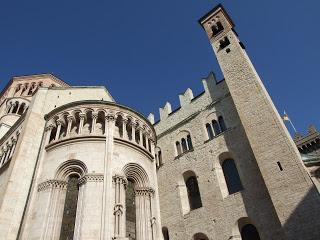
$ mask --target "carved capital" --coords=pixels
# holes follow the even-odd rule
[[[140,196],[153,196],[154,192],[155,191],[151,188],[147,187],[142,187],[144,188],[139,188],[135,189],[135,195]]]
[[[116,115],[112,113],[108,113],[105,117],[105,120],[109,122],[112,122],[116,120],[115,116]]]
[[[120,175],[116,175],[114,176],[113,177],[113,182],[115,183],[119,183],[125,185],[123,186],[127,186],[128,182],[125,176]]]
[[[73,115],[68,115],[67,118],[68,122],[71,122],[75,119]]]
[[[93,112],[92,114],[92,118],[95,119],[99,118],[98,117],[98,113],[97,112]]]
[[[85,113],[79,113],[79,117],[80,119],[84,119],[86,115]]]
[[[56,121],[57,125],[62,125],[63,123],[64,122],[60,119],[57,119]]]
[[[51,131],[54,127],[54,126],[51,122],[45,129],[45,131]]]

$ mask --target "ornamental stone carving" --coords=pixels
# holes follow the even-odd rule
[[[48,180],[44,182],[43,182],[38,185],[38,192],[44,191],[48,189],[66,189],[67,187],[67,183],[66,181],[58,180]]]

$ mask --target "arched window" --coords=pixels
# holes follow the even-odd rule
[[[26,90],[27,90],[28,86],[27,82],[23,87],[22,85],[22,90],[20,95],[23,95]]]
[[[190,210],[193,210],[202,207],[202,203],[200,193],[196,176],[190,176],[186,181],[185,185],[186,184],[188,196],[190,208]]]
[[[212,128],[210,124],[208,122],[206,125],[206,128],[208,136],[209,139],[213,139],[214,136]]]
[[[67,191],[65,201],[64,210],[63,215],[60,235],[60,239],[73,239],[74,231],[76,216],[77,204],[79,188],[78,187],[78,182],[79,176],[75,175],[71,175],[68,180]]]
[[[227,159],[222,163],[222,167],[225,179],[229,193],[230,194],[232,194],[240,191],[243,189],[241,181],[235,163],[233,159]]]
[[[126,206],[126,236],[130,239],[135,239],[136,231],[136,215],[135,202],[134,183],[130,180],[128,180],[128,184],[126,190],[126,198],[125,202]]]
[[[223,132],[227,130],[227,128],[225,124],[224,120],[222,116],[220,116],[219,115],[218,120],[220,126],[221,132]]]
[[[168,228],[167,227],[163,227],[162,230],[162,232],[164,240],[170,240]]]
[[[260,240],[260,237],[258,232],[255,226],[251,224],[246,224],[248,225],[243,226],[241,230],[241,236],[242,240]]]
[[[187,135],[187,144],[188,150],[192,150],[193,148],[191,137],[190,135]]]
[[[209,240],[207,236],[205,234],[201,233],[198,233],[193,236],[193,240]]]
[[[213,120],[212,123],[212,125],[214,132],[215,135],[219,135],[221,132],[218,122],[215,120]]]
[[[181,146],[179,141],[176,141],[176,143],[177,155],[180,155],[182,153]]]
[[[19,105],[19,102],[15,102],[14,105],[14,109],[13,107],[12,113],[17,114],[18,109]]]
[[[18,114],[21,115],[24,113],[24,109],[26,108],[26,104],[24,103],[22,103],[19,109]]]
[[[53,128],[50,135],[49,142],[50,143],[55,140],[57,129],[58,128],[54,127]]]
[[[183,152],[184,152],[188,151],[187,144],[186,140],[183,138],[181,139],[182,151]]]

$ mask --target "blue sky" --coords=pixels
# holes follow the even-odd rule
[[[105,85],[118,102],[132,107],[146,115],[152,111],[158,116],[158,108],[164,106],[166,101],[170,101],[174,108],[179,105],[178,94],[191,87],[196,95],[202,91],[201,79],[213,70],[221,79],[221,74],[214,55],[204,32],[196,21],[219,2],[215,1],[165,0],[158,1],[142,0],[93,1],[75,0],[61,1],[28,0],[30,1],[0,1],[0,86],[1,90],[12,76],[40,73],[52,73],[72,85]],[[320,1],[309,0],[307,4],[296,0],[243,1],[227,0],[222,2],[236,24],[236,29],[245,45],[249,55],[281,114],[285,108],[299,132],[304,132],[309,124],[313,123],[319,127],[320,113],[318,109],[320,83],[318,73],[320,68],[318,40],[320,36],[319,30],[320,16],[318,12]]]

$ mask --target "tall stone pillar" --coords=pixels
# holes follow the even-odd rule
[[[135,193],[136,213],[136,240],[141,240],[148,239],[153,240],[151,224],[152,223],[151,212],[151,194],[153,194],[153,190],[148,188],[137,188],[139,189],[135,189]]]
[[[304,168],[298,151],[291,138],[261,80],[247,54],[244,47],[234,29],[234,24],[222,6],[220,4],[202,18],[199,21],[207,34],[220,66],[242,124],[252,149],[262,176],[287,239],[317,239],[320,235],[320,200],[319,195],[313,185]],[[302,223],[308,227],[304,230],[298,227]]]
[[[49,180],[42,183],[38,186],[38,191],[41,197],[46,197],[47,204],[45,209],[44,218],[43,229],[39,229],[41,232],[41,240],[45,240],[50,239],[55,240],[59,240],[60,235],[61,225],[63,214],[63,210],[65,199],[67,186],[67,182],[63,181],[55,180]]]
[[[107,115],[105,119],[106,131],[105,153],[104,166],[104,176],[103,187],[102,220],[101,235],[100,240],[107,240],[111,239],[112,227],[112,204],[111,200],[112,184],[112,174],[110,166],[111,164],[113,152],[113,136],[115,124],[115,118],[114,114],[110,112]]]
[[[114,231],[114,235],[115,239],[123,239],[125,238],[126,230],[126,221],[125,200],[125,191],[127,183],[127,179],[123,176],[117,175],[113,177],[113,179],[115,187],[115,195],[114,214],[115,222]]]

